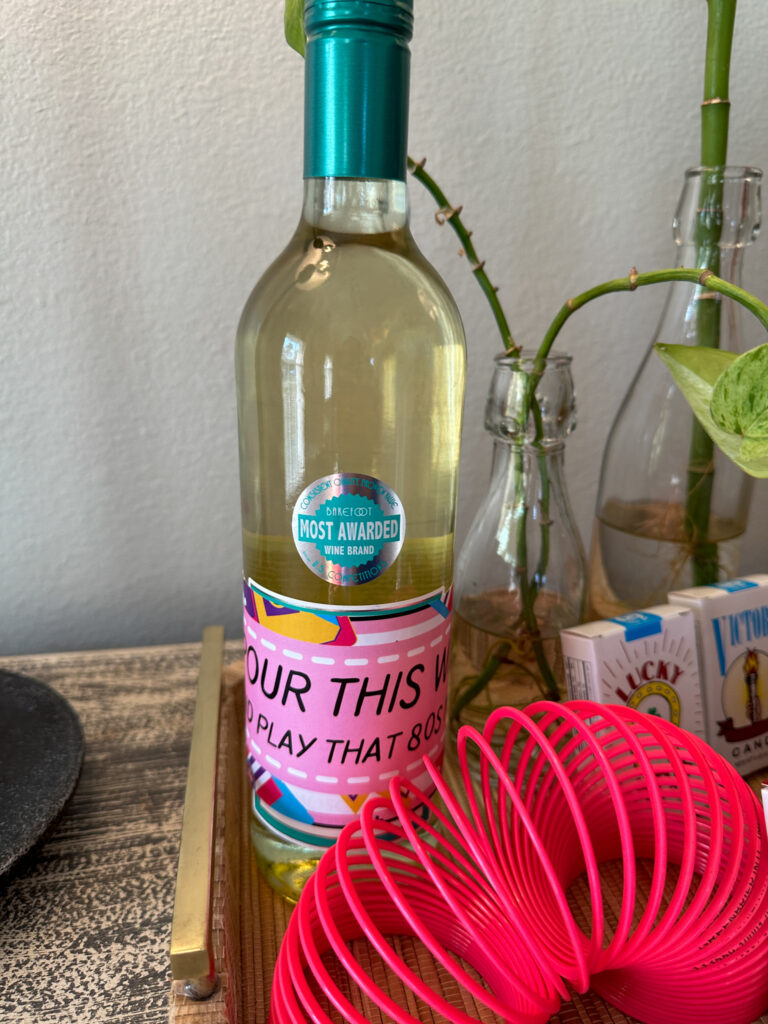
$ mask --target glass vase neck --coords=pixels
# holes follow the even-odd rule
[[[496,441],[515,446],[532,446],[540,450],[561,447],[575,425],[575,406],[570,356],[559,355],[538,361],[533,353],[525,352],[518,356],[497,355],[485,413],[485,427]]]
[[[683,187],[673,220],[673,236],[676,247],[676,265],[710,270],[731,283],[740,285],[745,252],[758,236],[761,222],[761,170],[751,167],[732,167],[716,168],[696,167],[685,171]],[[740,328],[742,309],[736,304],[696,284],[674,283],[669,286],[667,298],[657,331],[646,356],[646,362],[654,363],[658,358],[652,351],[654,342],[699,344],[703,320],[716,320],[711,329],[716,332],[716,346],[739,353],[743,346]]]
[[[729,250],[740,249],[753,243],[759,233],[761,216],[761,189],[762,171],[752,167],[730,167],[718,168],[697,167],[686,170],[683,187],[673,220],[673,238],[679,249],[678,264],[685,265],[686,258],[699,264],[708,251],[715,248],[723,255]]]

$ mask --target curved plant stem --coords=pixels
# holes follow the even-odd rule
[[[469,686],[458,695],[452,707],[452,715],[454,719],[458,720],[463,709],[478,697],[494,677],[499,668],[504,664],[512,644],[508,641],[502,641],[490,648],[487,654],[486,659],[480,672],[475,677],[469,677],[461,682],[470,682]]]
[[[640,273],[633,268],[627,276],[606,281],[566,301],[549,326],[537,351],[533,368],[530,373],[521,411],[521,421],[526,424],[530,412],[536,426],[535,445],[541,436],[541,422],[534,412],[536,386],[545,366],[545,362],[562,327],[576,311],[589,302],[604,295],[621,291],[634,291],[640,287],[667,282],[680,281],[698,284],[715,293],[730,297],[748,309],[768,331],[768,306],[743,289],[719,277],[707,269],[683,267]],[[547,690],[547,696],[557,700],[557,686],[543,650],[534,611],[536,592],[535,585],[529,582],[526,559],[525,522],[528,510],[525,504],[525,494],[516,492],[515,501],[523,520],[518,526],[517,566],[520,581],[522,616],[533,640],[537,663]],[[525,477],[523,449],[516,453],[518,487],[523,489]],[[473,686],[473,692],[478,693],[482,681],[490,679],[489,666],[485,666]],[[547,492],[542,488],[542,501]],[[544,542],[542,537],[542,558]]]
[[[574,312],[594,299],[606,294],[622,291],[633,291],[640,287],[665,282],[681,281],[698,284],[735,300],[752,313],[768,331],[768,306],[750,293],[726,280],[718,277],[708,269],[688,268],[682,267],[639,273],[633,269],[628,276],[607,281],[567,300],[549,326],[537,352],[536,360],[543,363],[562,327]]]

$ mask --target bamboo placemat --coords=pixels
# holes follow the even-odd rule
[[[240,811],[247,806],[247,781],[244,769],[242,669],[237,665],[224,670],[220,724],[212,924],[213,953],[219,980],[217,991],[206,1001],[196,1002],[184,997],[179,983],[172,984],[169,1024],[268,1024],[270,991],[274,964],[292,907],[275,895],[259,875],[250,848],[247,816]],[[467,993],[415,939],[398,937],[392,943],[402,959],[443,997],[483,1024],[504,1024],[501,1019]],[[638,1024],[590,992],[576,995],[551,1018],[550,1024]],[[391,996],[423,1024],[446,1024],[442,1016],[416,1000],[413,994],[360,944],[354,952],[362,964]],[[391,1019],[369,1004],[355,987],[337,974],[335,982],[372,1024],[389,1024]],[[618,868],[614,879],[604,865],[606,910],[621,906],[621,874]],[[575,886],[571,892],[575,914],[588,913],[588,892]],[[642,894],[644,875],[638,871],[638,889]],[[756,1024],[768,1024],[767,1012]],[[326,1007],[333,1020],[335,1011]]]

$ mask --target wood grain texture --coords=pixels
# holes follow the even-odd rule
[[[185,780],[200,647],[193,645],[1,659],[4,668],[43,680],[67,698],[78,713],[84,729],[86,750],[81,777],[72,799],[46,839],[0,880],[0,1021],[4,1024],[89,1024],[153,1024],[167,1021],[170,978],[168,949]],[[232,644],[228,655],[234,657],[239,645]]]
[[[241,685],[238,670],[225,674],[220,741],[217,845],[213,929],[221,986],[212,999],[196,1005],[171,985],[168,952],[185,780],[200,648],[196,645],[0,659],[0,666],[43,680],[64,695],[78,711],[86,736],[86,752],[82,776],[71,801],[47,838],[0,881],[0,1024],[164,1024],[170,1018],[173,1024],[267,1024],[272,969],[290,910],[259,878],[249,848],[243,763]],[[498,1018],[472,1000],[413,940],[397,939],[400,954],[456,1004],[485,1024],[498,1024]],[[562,1007],[551,1024],[631,1024],[626,1017],[589,993]],[[425,1024],[438,1024],[443,1018],[415,1006]],[[230,642],[225,651],[226,661],[238,658],[240,643]],[[380,1024],[381,1016],[372,1011],[370,1021]],[[413,996],[402,990],[404,1005]]]

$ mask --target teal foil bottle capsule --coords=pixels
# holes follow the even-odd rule
[[[306,57],[305,100],[305,178],[335,177],[405,181],[406,172],[410,53],[408,47],[413,28],[412,2],[397,0],[390,2],[340,0],[309,0],[305,7]]]

